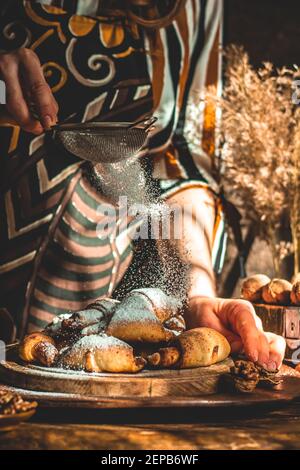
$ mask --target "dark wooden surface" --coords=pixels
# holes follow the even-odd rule
[[[206,415],[200,410],[160,410],[155,413],[151,410],[137,411],[132,410],[124,412],[120,410],[115,412],[105,410],[98,412],[62,410],[57,411],[51,410],[46,411],[40,410],[30,422],[21,425],[11,432],[0,434],[0,449],[67,449],[122,450],[127,449],[164,450],[239,449],[253,450],[258,449],[300,449],[300,404],[296,403],[285,408],[274,411],[267,411],[251,409],[247,411],[235,410],[211,411]]]

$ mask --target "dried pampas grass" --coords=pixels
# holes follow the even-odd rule
[[[300,106],[295,104],[292,99],[295,81],[300,79],[300,71],[297,67],[276,69],[269,63],[264,63],[261,69],[253,70],[247,54],[241,47],[231,46],[226,53],[227,64],[225,85],[222,99],[217,100],[215,90],[210,89],[205,93],[209,100],[213,99],[222,111],[220,130],[221,135],[219,153],[219,177],[227,196],[240,206],[249,222],[254,223],[259,236],[268,242],[272,250],[275,270],[279,274],[281,260],[292,251],[294,252],[295,272],[300,271]],[[190,105],[189,119],[190,137],[197,136],[199,121],[196,110],[203,108],[203,93],[198,98],[194,97]],[[278,240],[276,234],[284,214],[288,215],[292,236],[292,243]]]

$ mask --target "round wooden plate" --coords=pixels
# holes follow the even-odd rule
[[[98,397],[79,394],[44,392],[20,389],[12,386],[0,386],[0,388],[5,388],[20,393],[26,400],[35,400],[39,402],[39,407],[46,408],[91,409],[119,409],[148,409],[187,408],[212,409],[225,408],[229,409],[234,408],[242,408],[255,407],[256,411],[258,407],[269,408],[276,408],[281,406],[296,399],[300,396],[300,379],[293,377],[285,377],[282,383],[277,390],[256,389],[254,393],[249,394],[229,393],[223,393],[210,395],[171,397]]]
[[[47,368],[24,364],[13,361],[1,361],[0,366],[0,380],[5,383],[26,390],[31,390],[43,392],[63,393],[102,398],[119,398],[124,397],[128,398],[179,397],[196,397],[203,395],[216,394],[220,378],[228,372],[233,363],[229,357],[227,360],[209,367],[201,367],[194,369],[172,370],[153,370],[143,371],[136,374],[89,373],[74,371],[66,371],[62,369]]]

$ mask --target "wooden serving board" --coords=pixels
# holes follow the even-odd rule
[[[229,358],[224,361],[209,367],[202,367],[193,369],[175,370],[153,370],[143,371],[137,374],[88,373],[75,371],[66,371],[62,369],[47,368],[23,364],[16,361],[4,361],[0,363],[0,381],[12,386],[27,390],[45,392],[64,393],[103,398],[118,397],[136,398],[163,397],[196,397],[200,395],[209,395],[217,392],[220,379],[223,375],[228,373],[230,368],[233,364],[232,360]]]
[[[0,390],[9,390],[21,394],[24,399],[38,401],[40,408],[56,408],[68,410],[118,410],[118,416],[119,420],[121,416],[121,410],[143,410],[144,416],[147,409],[148,410],[150,419],[159,419],[165,417],[170,418],[169,408],[184,409],[184,417],[187,418],[189,409],[193,409],[193,417],[195,417],[194,413],[194,409],[201,409],[205,415],[205,409],[214,409],[225,408],[230,411],[233,408],[243,408],[254,407],[256,412],[260,406],[265,410],[278,408],[287,403],[299,399],[300,393],[300,379],[295,377],[284,377],[283,381],[276,390],[258,388],[252,393],[246,394],[234,393],[223,393],[204,395],[179,397],[175,396],[167,397],[133,397],[101,397],[70,393],[45,392],[41,391],[26,390],[14,386],[4,385],[0,385]],[[160,409],[159,414],[153,414],[151,410]],[[168,414],[163,414],[165,409]],[[175,415],[178,416],[178,410]],[[84,417],[87,416],[85,412]],[[92,414],[93,417],[97,415]]]

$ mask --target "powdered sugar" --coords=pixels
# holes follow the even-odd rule
[[[150,323],[156,323],[159,321],[151,310],[152,306],[151,302],[145,298],[141,296],[127,296],[116,310],[114,315],[110,323],[112,325],[119,323],[129,323],[137,322],[149,324]]]
[[[124,348],[131,349],[131,346],[124,342],[114,337],[103,334],[101,335],[92,335],[83,337],[74,344],[71,349],[74,353],[81,351],[94,351],[97,349],[103,349],[101,350],[112,348]]]

